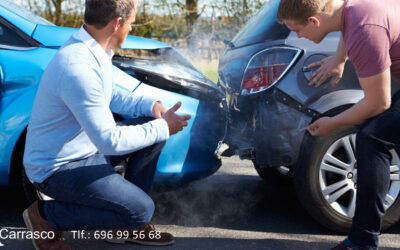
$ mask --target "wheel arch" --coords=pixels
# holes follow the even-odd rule
[[[353,103],[344,103],[340,102],[341,105],[337,106],[330,105],[330,109],[325,111],[324,113],[321,113],[320,117],[323,116],[327,116],[331,117],[337,115],[353,106],[355,104]],[[306,130],[300,147],[299,153],[300,151],[299,157],[295,165],[294,163],[291,167],[291,172],[295,171],[298,166],[301,162],[300,157],[305,153],[304,150],[309,150],[309,147],[310,141],[313,138]],[[319,118],[314,118],[310,123],[310,124],[316,120]]]
[[[306,106],[311,109],[321,114],[326,114],[331,111],[337,109],[338,107],[342,107],[351,106],[360,101],[364,96],[363,90],[351,89],[347,89],[345,90],[341,90],[332,92],[327,94],[320,97]]]
[[[25,146],[26,135],[27,131],[27,127],[25,127],[25,128],[20,135],[18,139],[16,144],[15,144],[11,158],[10,165],[9,184],[12,185],[22,185],[22,179],[21,177],[23,169],[23,157]]]

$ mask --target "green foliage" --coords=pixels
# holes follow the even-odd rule
[[[142,6],[141,6],[131,33],[133,35],[159,40],[170,44],[180,50],[193,64],[197,68],[206,76],[213,81],[216,82],[218,78],[218,60],[225,47],[223,40],[231,40],[240,29],[268,0],[212,0],[151,0],[153,1],[142,0]],[[80,27],[83,23],[84,0],[25,0],[21,3],[33,12],[60,26],[73,27]]]
[[[207,36],[217,40],[226,39],[231,39],[249,18],[254,15],[256,11],[262,7],[268,0],[216,0],[212,1],[192,0],[158,0],[148,1],[144,0],[137,16],[137,20],[132,32],[134,35],[163,40],[189,40],[196,36],[208,34]],[[26,0],[22,4],[35,13],[44,17],[57,25],[72,27],[80,27],[83,22],[83,18],[84,0]]]
[[[155,0],[150,2],[144,1],[137,19],[133,34],[150,38],[165,39],[184,39],[189,40],[194,36],[201,34],[206,34],[213,36],[216,40],[227,39],[232,39],[233,36],[268,0],[257,0],[253,1],[241,0],[198,1],[188,0],[184,2],[177,0]],[[194,2],[198,5],[196,9],[192,5]],[[190,16],[190,22],[188,22],[188,16]],[[189,3],[192,7],[187,7]]]
[[[26,0],[22,2],[22,5],[34,13],[38,15],[42,16],[51,22],[55,24],[60,26],[73,27],[77,27],[81,26],[83,22],[83,18],[84,0]]]
[[[190,58],[195,60],[202,59],[210,61],[218,59],[225,47],[223,40],[231,40],[240,29],[268,0],[216,0],[212,1],[198,0],[153,0],[151,1],[143,0],[133,28],[131,34],[138,36],[159,40],[175,46]],[[24,0],[23,5],[35,13],[44,17],[57,25],[71,27],[80,27],[83,23],[84,0]]]

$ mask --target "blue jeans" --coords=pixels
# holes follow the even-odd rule
[[[385,212],[383,204],[390,185],[390,171],[391,155],[389,150],[393,149],[396,145],[400,145],[400,96],[399,92],[392,98],[392,105],[388,110],[381,114],[366,121],[360,128],[356,137],[357,182],[356,208],[350,233],[348,237],[353,244],[365,249],[377,249],[378,245],[378,237],[380,233],[381,223],[382,218]]]
[[[44,213],[51,226],[60,231],[70,230],[121,229],[137,229],[151,220],[154,210],[154,203],[148,195],[151,188],[159,155],[165,143],[159,143],[127,155],[119,156],[108,156],[98,153],[88,158],[66,164],[43,182],[38,185],[42,192],[55,199],[44,203]],[[124,178],[114,171],[113,167],[127,158],[127,166]],[[148,118],[138,118],[121,122],[126,125],[136,125],[152,120]]]

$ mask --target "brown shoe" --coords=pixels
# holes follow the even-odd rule
[[[48,222],[41,217],[39,211],[38,206],[38,202],[36,201],[28,207],[23,213],[23,218],[26,225],[28,229],[29,229],[33,232],[43,232],[43,231],[47,232],[45,235],[53,238],[50,239],[49,238],[43,239],[42,238],[38,239],[32,238],[33,244],[36,250],[71,250],[71,248],[64,242],[63,235],[62,231],[55,231]]]
[[[127,242],[130,242],[143,245],[156,246],[163,246],[170,245],[174,243],[174,238],[172,234],[164,232],[157,231],[152,223],[147,223],[141,228],[137,230],[127,230],[113,231],[113,238],[107,238],[106,241],[112,243],[116,243],[123,244]]]

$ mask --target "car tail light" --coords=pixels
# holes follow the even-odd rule
[[[274,47],[261,51],[253,56],[250,60],[246,68],[242,82],[241,89],[241,95],[249,95],[261,92],[271,87],[282,78],[299,56],[302,50],[298,49],[289,47]]]

